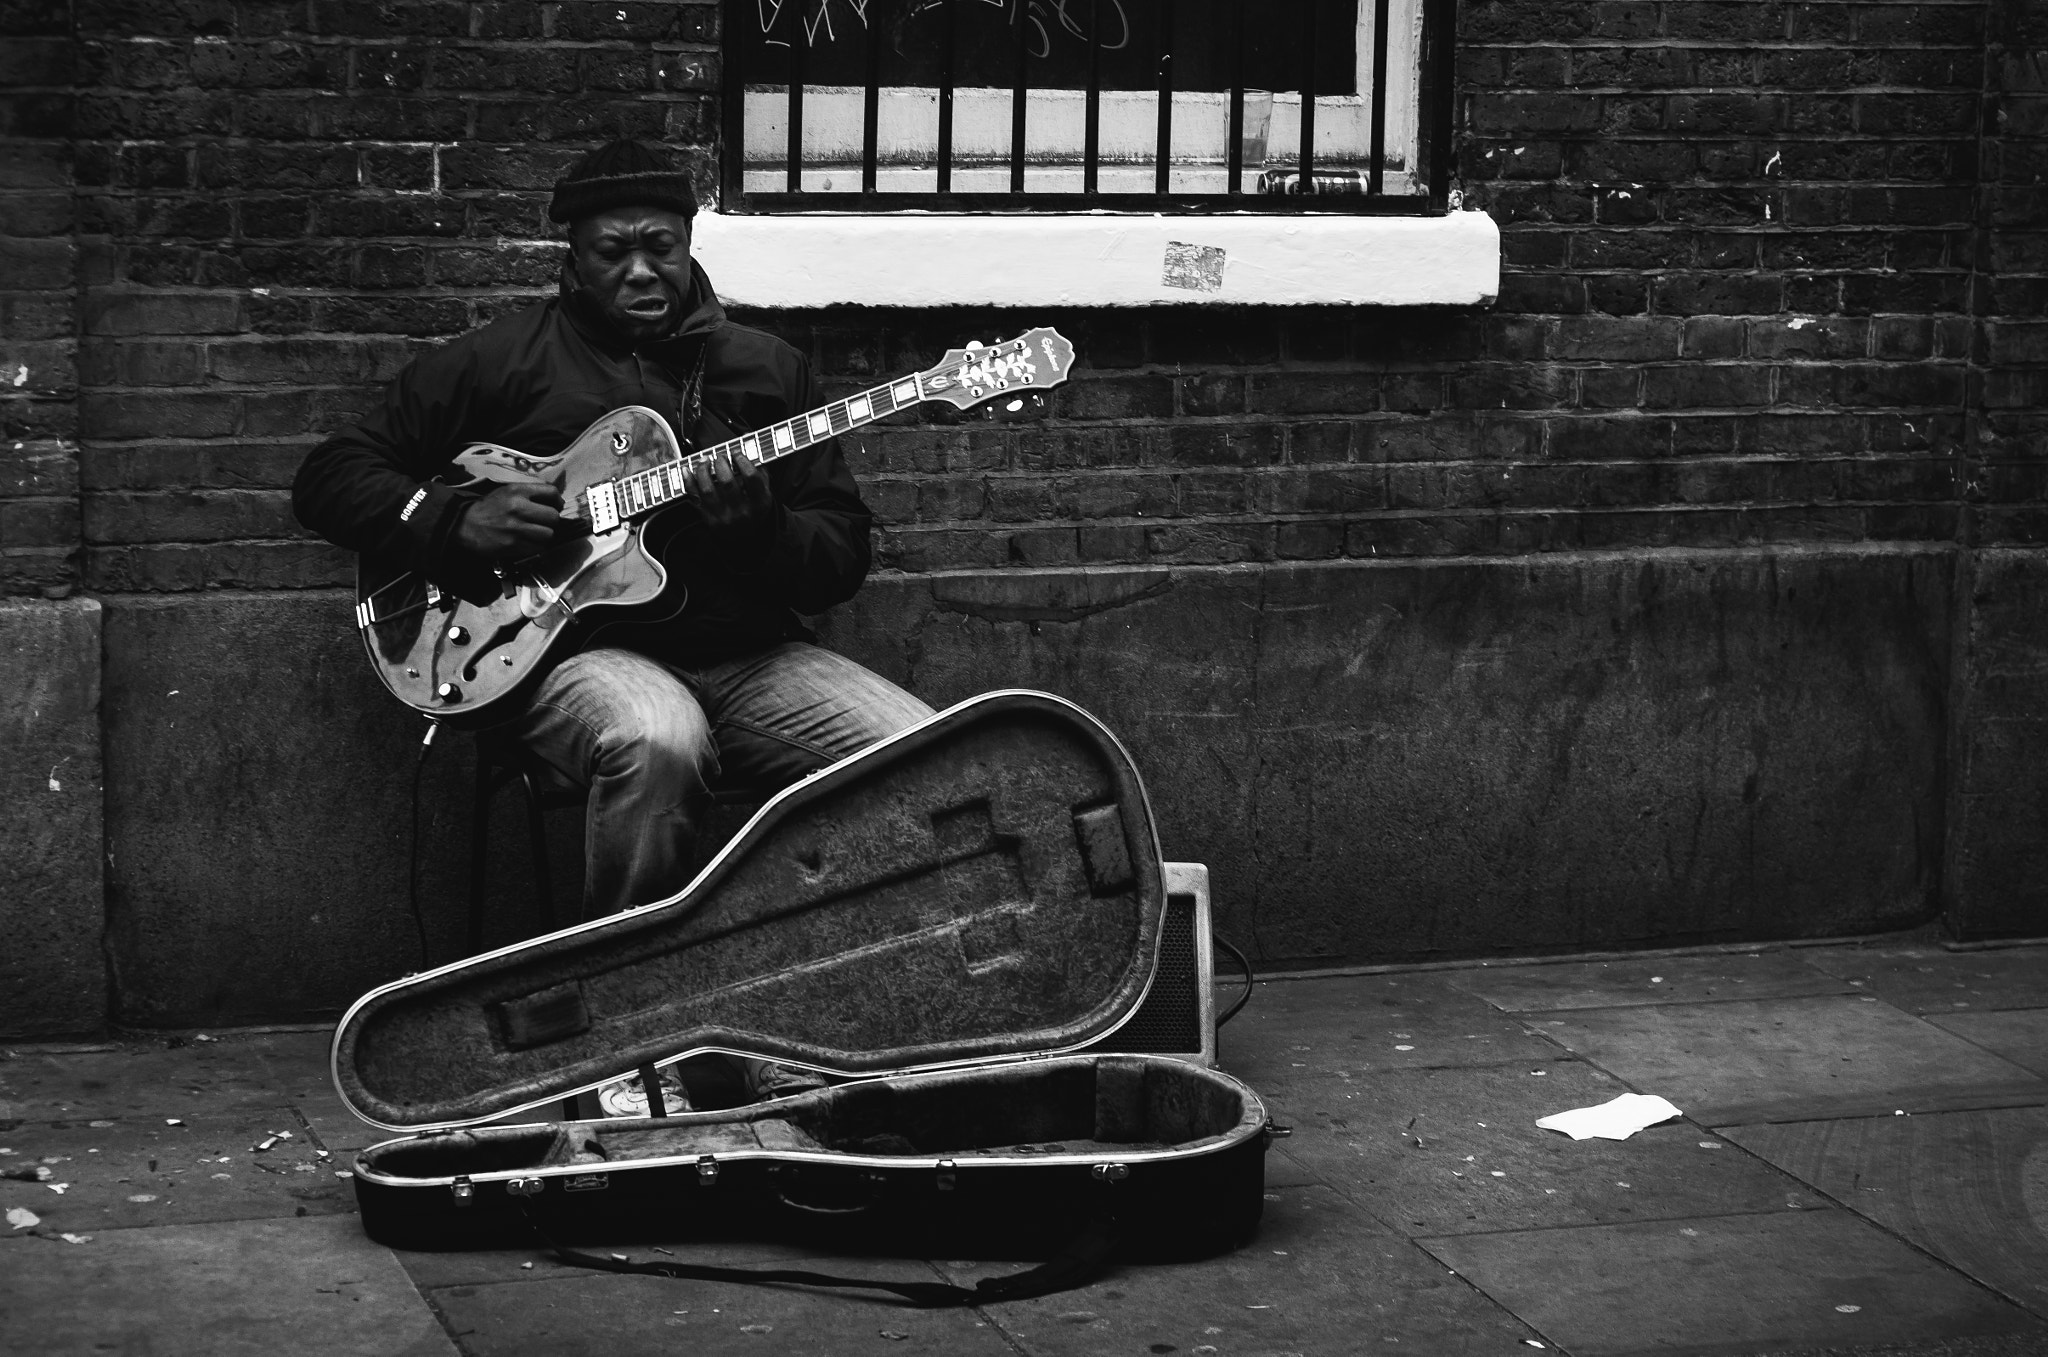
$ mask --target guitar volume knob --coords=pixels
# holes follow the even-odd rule
[[[471,640],[471,634],[467,628],[458,624],[449,626],[446,634],[449,641],[456,645],[465,645]]]
[[[456,684],[452,682],[444,682],[437,687],[435,691],[436,696],[440,701],[452,705],[460,702],[463,697],[462,689]]]

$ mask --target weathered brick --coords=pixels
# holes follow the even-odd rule
[[[1004,535],[1004,547],[1008,564],[1030,568],[1047,568],[1080,564],[1079,529],[1072,527],[1036,527],[1011,530]]]
[[[1191,416],[1211,416],[1241,414],[1246,410],[1245,378],[1240,375],[1195,374],[1179,378],[1177,384],[1180,413]]]
[[[1344,555],[1346,526],[1343,522],[1313,521],[1283,522],[1277,525],[1275,556],[1283,560],[1331,559]]]
[[[622,4],[612,0],[592,3],[587,0],[571,0],[556,7],[554,37],[581,42],[714,42],[716,10],[711,6],[664,3],[647,3],[640,0]]]
[[[353,583],[356,560],[351,553],[318,541],[279,541],[95,546],[87,550],[83,575],[87,587],[104,592],[175,592],[208,589],[257,589],[343,587]]]
[[[1534,364],[1514,366],[1502,365],[1474,365],[1452,375],[1449,380],[1450,397],[1454,404],[1467,409],[1551,409],[1570,405],[1576,393],[1576,373],[1568,368]]]
[[[74,344],[66,340],[29,340],[0,335],[0,389],[12,397],[40,397],[72,394],[77,386],[79,373]]]
[[[459,0],[408,0],[402,4],[365,4],[358,0],[312,0],[312,31],[328,36],[385,39],[397,37],[452,38],[465,36],[468,31],[468,6]]]
[[[1174,382],[1164,375],[1106,378],[1077,376],[1057,393],[1057,408],[1062,417],[1076,419],[1168,418],[1174,414]]]
[[[0,238],[0,277],[5,277],[8,288],[23,290],[57,289],[69,287],[72,283],[76,248],[70,239],[38,239]]]
[[[1184,523],[1146,528],[1146,558],[1159,563],[1212,564],[1269,560],[1273,558],[1274,525],[1270,523]]]
[[[1231,421],[1219,423],[1178,423],[1151,431],[1145,442],[1145,460],[1154,465],[1189,466],[1227,465],[1252,466],[1269,464],[1279,460],[1281,441],[1279,426]]]
[[[87,344],[82,355],[82,369],[87,381],[94,386],[141,386],[150,387],[198,385],[205,376],[205,356],[202,344],[190,339],[114,342],[98,341]]]
[[[1666,317],[1570,317],[1559,320],[1549,343],[1549,356],[1559,361],[1596,360],[1626,360],[1647,361],[1668,360],[1678,357],[1682,332],[1680,320]]]
[[[1084,525],[1078,530],[1077,541],[1080,560],[1092,563],[1112,563],[1137,562],[1144,559],[1147,529],[1141,525]]]
[[[1270,372],[1251,375],[1247,399],[1248,408],[1258,413],[1279,415],[1369,412],[1379,408],[1382,381],[1370,375],[1356,372]]]
[[[19,294],[0,293],[0,334],[23,340],[39,340],[71,337],[75,330],[74,304],[69,296],[61,293]]]
[[[347,48],[282,41],[246,42],[220,38],[204,38],[191,47],[190,80],[201,87],[245,89],[264,88],[341,88],[346,82]],[[167,84],[183,83],[181,79],[163,81]]]
[[[1869,351],[1870,322],[1858,318],[1793,316],[1748,319],[1740,323],[1746,328],[1749,356],[1761,359],[1815,359],[1864,357]]]
[[[76,502],[69,499],[0,499],[0,549],[13,550],[25,548],[71,547],[79,541],[79,510]]]
[[[199,392],[136,394],[87,391],[80,396],[81,433],[90,438],[109,439],[222,436],[236,432],[242,412],[242,399],[233,395]]]
[[[1739,275],[1674,273],[1656,276],[1650,283],[1652,302],[1658,312],[1678,315],[1771,313],[1781,308],[1784,284],[1780,278],[1769,275]]]
[[[83,503],[83,527],[86,540],[96,544],[128,544],[286,538],[304,535],[291,514],[289,493],[281,490],[176,490],[144,493],[98,492],[85,495]]]

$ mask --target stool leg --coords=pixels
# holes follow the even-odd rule
[[[540,921],[544,929],[552,931],[556,927],[550,868],[546,847],[545,824],[541,807],[541,793],[531,773],[522,771],[521,776],[526,796],[530,840],[534,866],[536,903]]]
[[[475,955],[482,950],[483,918],[485,905],[486,871],[488,856],[488,821],[492,787],[491,765],[480,753],[477,759],[473,807],[470,892],[467,941],[469,955]]]

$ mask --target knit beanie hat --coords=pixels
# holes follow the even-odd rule
[[[636,141],[619,139],[586,154],[555,185],[548,216],[556,223],[568,223],[613,208],[628,206],[653,206],[673,211],[692,219],[698,207],[691,177],[663,154]]]

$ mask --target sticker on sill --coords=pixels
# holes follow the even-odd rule
[[[1169,241],[1166,247],[1162,279],[1163,286],[1202,292],[1216,292],[1222,290],[1226,253],[1222,248]]]

